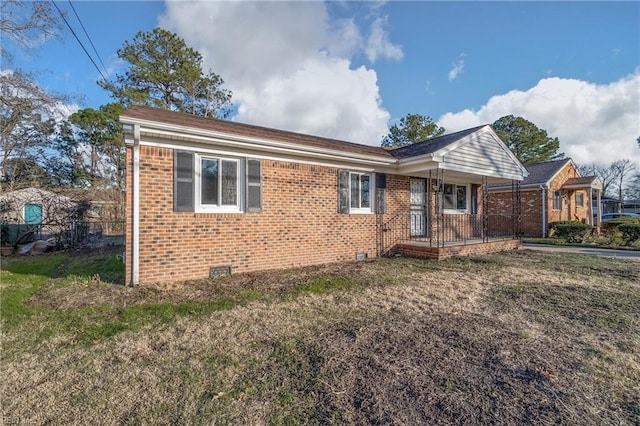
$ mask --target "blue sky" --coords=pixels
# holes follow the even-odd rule
[[[389,124],[408,113],[430,115],[450,132],[493,121],[506,114],[522,115],[561,140],[561,149],[579,163],[606,162],[625,157],[640,162],[640,151],[634,141],[640,134],[640,2],[261,2],[92,2],[74,1],[74,5],[111,76],[125,69],[115,52],[139,30],[148,31],[159,25],[175,32],[203,54],[206,66],[221,74],[234,93],[237,110],[235,120],[376,145]],[[110,101],[109,95],[96,85],[99,75],[74,38],[68,33],[62,41],[49,40],[26,55],[18,55],[12,66],[39,72],[38,81],[49,90],[79,96],[71,102],[80,107],[96,107]],[[67,2],[57,2],[90,52],[94,54]]]

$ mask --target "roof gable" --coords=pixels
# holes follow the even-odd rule
[[[526,169],[500,139],[489,125],[484,125],[443,136],[407,147],[402,147],[400,152],[391,151],[392,155],[400,157],[401,163],[414,164],[419,158],[428,159],[437,164],[437,168],[458,172],[485,176],[499,179],[522,180],[527,174]]]
[[[594,176],[575,177],[567,179],[562,186],[563,189],[585,188],[589,188],[602,190],[603,188],[602,182],[599,177],[594,175]]]

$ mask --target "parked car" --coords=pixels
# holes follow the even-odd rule
[[[607,213],[602,215],[602,221],[605,222],[613,219],[624,218],[639,218],[640,220],[640,214],[632,213]]]

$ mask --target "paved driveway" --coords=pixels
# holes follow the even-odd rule
[[[607,257],[621,257],[628,258],[632,260],[640,261],[640,251],[634,250],[624,250],[604,249],[585,247],[567,246],[549,245],[545,244],[523,243],[523,248],[535,250],[550,251],[576,253],[596,255]]]

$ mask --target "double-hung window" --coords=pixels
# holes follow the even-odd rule
[[[576,192],[575,197],[576,208],[577,207],[583,207],[584,205],[584,194],[581,192]]]
[[[374,198],[378,196],[379,200],[376,204],[383,209],[384,201],[383,190],[385,179],[380,179],[380,193],[376,194],[375,189],[374,175],[371,173],[355,172],[346,170],[338,170],[338,213],[374,213]]]
[[[197,180],[196,185],[200,187],[198,192],[199,198],[197,205],[199,211],[240,211],[240,162],[236,159],[209,157],[201,156],[199,163],[200,179]]]
[[[443,187],[443,198],[442,205],[445,213],[468,213],[469,197],[468,185],[444,184]]]
[[[349,174],[350,182],[350,211],[353,213],[366,213],[371,212],[371,174],[351,173]]]

